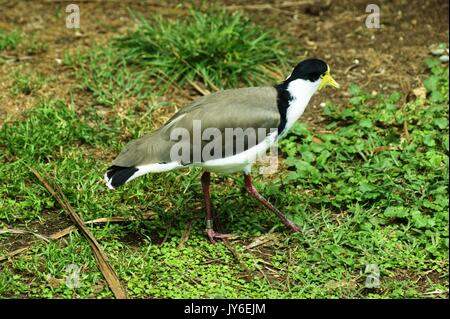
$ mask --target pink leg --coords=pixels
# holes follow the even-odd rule
[[[295,224],[287,219],[282,213],[269,202],[261,196],[255,188],[252,183],[252,179],[250,175],[244,174],[245,187],[248,193],[254,197],[266,207],[275,213],[288,228],[295,232],[299,232],[300,228]]]
[[[204,172],[201,177],[202,189],[203,189],[205,205],[206,209],[206,232],[211,242],[214,243],[216,238],[226,238],[232,236],[229,234],[222,234],[214,231],[213,226],[213,220],[211,204],[210,195],[210,172]]]

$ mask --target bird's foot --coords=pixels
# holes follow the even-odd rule
[[[215,239],[227,239],[233,237],[235,237],[236,236],[232,234],[228,234],[220,233],[215,231],[211,228],[205,230],[209,239],[211,243],[215,243]]]

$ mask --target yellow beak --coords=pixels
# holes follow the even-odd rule
[[[340,88],[340,85],[334,80],[330,74],[330,70],[328,69],[326,73],[322,76],[321,77],[322,80],[319,86],[319,90],[326,86],[330,86],[336,88]]]

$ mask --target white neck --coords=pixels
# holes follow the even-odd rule
[[[297,79],[289,83],[287,90],[291,94],[292,99],[289,103],[286,116],[286,124],[284,132],[287,132],[303,113],[307,106],[311,98],[316,91],[319,87],[320,83],[320,79],[314,82],[311,82],[307,80]]]

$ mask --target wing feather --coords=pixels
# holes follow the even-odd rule
[[[280,116],[277,106],[277,91],[271,87],[252,87],[248,88],[221,91],[197,99],[187,106],[179,111],[161,128],[149,134],[128,143],[124,149],[114,161],[112,165],[124,166],[128,167],[153,163],[165,163],[171,161],[170,154],[171,149],[177,141],[171,140],[171,135],[175,129],[186,129],[191,139],[188,141],[191,152],[190,161],[182,164],[189,164],[194,161],[193,151],[198,141],[193,141],[193,135],[194,121],[201,121],[201,132],[208,128],[217,128],[222,134],[222,148],[229,151],[217,156],[227,157],[230,152],[235,153],[243,149],[236,148],[236,139],[231,140],[223,138],[226,129],[240,128],[244,131],[248,129],[255,129],[257,141],[261,140],[261,129],[265,130],[265,135],[269,134],[271,129],[277,129],[280,122]],[[244,151],[253,145],[247,138],[244,145]],[[201,150],[210,141],[200,141]]]

